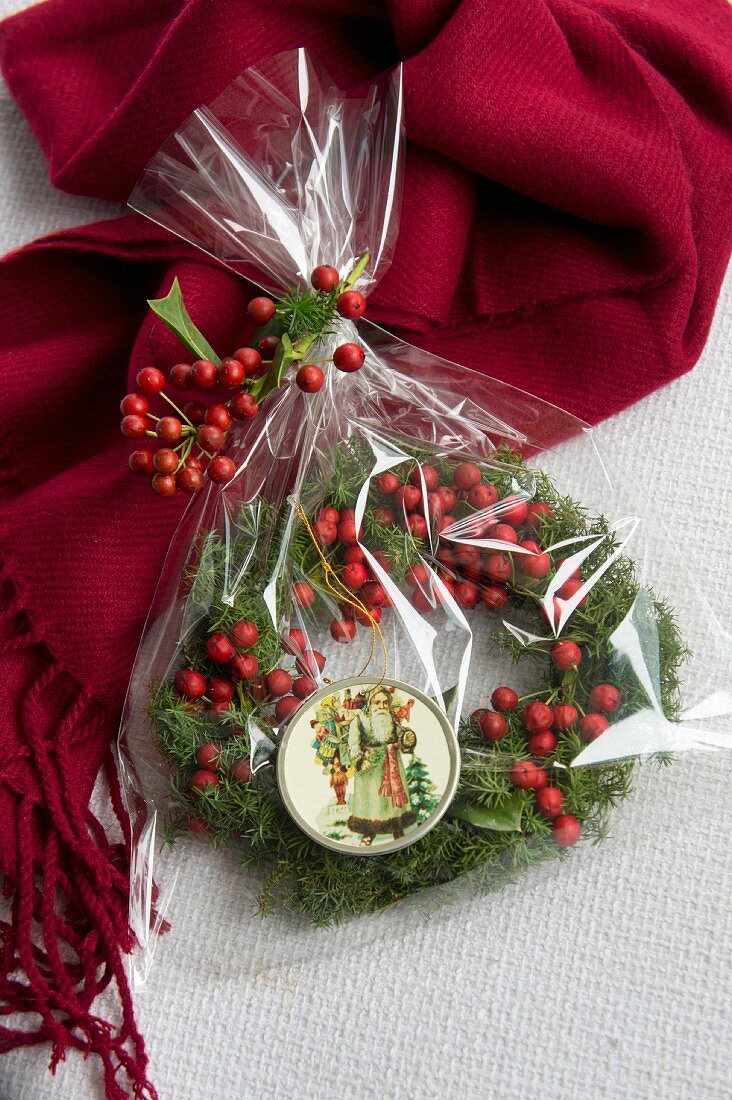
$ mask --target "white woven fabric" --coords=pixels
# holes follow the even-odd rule
[[[716,1099],[732,1095],[727,1044],[732,1022],[729,976],[730,828],[730,756],[711,754],[682,761],[661,773],[647,768],[632,799],[613,818],[613,838],[595,850],[583,849],[564,866],[545,867],[497,896],[466,901],[432,917],[416,914],[366,928],[362,922],[338,933],[319,933],[251,917],[252,890],[227,854],[212,854],[202,843],[188,843],[172,910],[173,933],[160,942],[153,973],[136,1000],[161,1100],[320,1099],[331,1095],[356,1100],[456,1097],[499,1100]],[[688,545],[691,562],[713,564],[709,573],[729,588],[726,566],[732,541],[729,446],[732,411],[732,278],[728,278],[706,351],[695,371],[605,425],[600,436],[619,468],[641,480],[662,507],[671,533]],[[6,91],[0,101],[0,252],[51,229],[115,213],[108,205],[66,197],[48,186],[44,160]],[[71,1053],[53,1080],[46,1070],[47,1050],[39,1047],[0,1058],[0,1100],[78,1100],[103,1096],[96,1066]],[[19,0],[0,0],[0,16],[25,5]],[[701,632],[705,610],[700,604],[696,629]]]

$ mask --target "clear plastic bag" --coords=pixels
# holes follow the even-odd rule
[[[699,590],[668,557],[670,539],[638,488],[615,483],[587,425],[544,401],[405,344],[369,323],[338,319],[307,356],[326,366],[322,390],[304,394],[290,372],[228,440],[237,475],[224,488],[210,486],[188,510],[173,541],[137,658],[120,734],[120,762],[134,834],[130,922],[140,944],[135,975],[143,979],[172,894],[175,873],[157,874],[158,833],[197,832],[216,843],[231,843],[261,884],[260,907],[293,911],[320,925],[379,910],[411,895],[500,886],[540,859],[565,855],[579,837],[602,839],[612,807],[628,794],[638,759],[724,745],[731,700],[719,671],[729,665],[729,637],[710,612],[705,662],[694,664],[687,655],[682,623]],[[372,258],[357,288],[368,289],[389,263],[397,230],[402,148],[400,72],[349,98],[299,49],[246,72],[211,107],[195,112],[148,166],[130,201],[134,207],[275,292],[308,287],[312,268],[330,262],[344,279],[366,251]],[[365,351],[363,369],[345,375],[332,367],[333,350],[348,341]],[[453,783],[439,757],[440,719],[458,754]],[[303,714],[312,717],[288,773],[281,762]],[[188,669],[200,677],[190,694],[179,676]],[[185,859],[186,842],[179,841],[173,859]],[[680,674],[687,680],[682,711]]]

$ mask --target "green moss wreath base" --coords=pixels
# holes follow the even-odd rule
[[[533,538],[549,556],[551,567],[546,577],[528,578],[510,553],[511,574],[505,585],[508,607],[542,641],[527,645],[501,624],[492,639],[517,661],[535,661],[538,675],[528,701],[575,707],[579,720],[556,734],[556,747],[538,761],[532,757],[522,704],[504,714],[506,733],[494,742],[483,737],[479,711],[459,726],[462,761],[459,791],[451,810],[426,836],[398,852],[360,860],[325,849],[305,836],[289,817],[279,796],[272,766],[250,770],[249,720],[276,726],[290,705],[268,693],[266,674],[279,667],[296,677],[313,670],[311,657],[288,653],[266,610],[260,590],[262,577],[271,575],[289,503],[278,509],[263,499],[242,506],[226,545],[218,532],[209,532],[195,549],[195,562],[187,579],[187,600],[198,623],[179,653],[179,678],[154,685],[149,709],[159,749],[170,765],[175,809],[165,832],[169,842],[188,830],[205,835],[214,845],[238,845],[242,865],[263,875],[259,903],[263,914],[279,906],[325,926],[353,914],[377,911],[410,894],[467,875],[482,889],[497,889],[537,862],[567,855],[567,847],[557,842],[552,819],[539,812],[536,789],[517,787],[513,770],[518,761],[541,767],[562,796],[562,813],[574,817],[583,836],[597,842],[607,835],[609,811],[630,793],[636,761],[625,760],[593,766],[569,767],[585,745],[579,717],[591,710],[590,693],[597,684],[615,685],[623,702],[608,718],[612,723],[650,705],[641,685],[610,644],[610,636],[641,599],[646,622],[657,634],[659,683],[664,712],[672,721],[679,713],[678,669],[686,653],[670,608],[639,584],[633,561],[622,555],[593,583],[585,604],[574,610],[560,636],[581,647],[582,664],[563,672],[548,657],[554,639],[541,615],[541,601],[558,565],[550,547],[586,534],[597,537],[597,547],[582,565],[583,578],[592,575],[617,546],[606,520],[589,517],[578,503],[559,494],[548,476],[524,464],[520,456],[504,448],[479,468],[482,484],[493,485],[501,501],[525,487],[530,501],[548,506],[534,511],[533,527],[517,524],[519,539]],[[372,552],[380,551],[389,559],[392,580],[407,591],[409,567],[424,559],[454,584],[472,574],[445,551],[434,560],[418,526],[405,532],[393,493],[383,493],[374,480],[368,498],[362,539]],[[257,659],[260,676],[236,681],[233,698],[211,710],[209,693],[213,677],[227,678],[227,667],[211,661],[207,647],[213,634],[228,636],[241,621],[257,625],[258,639],[246,652]],[[341,442],[329,483],[310,486],[307,496],[321,508],[351,508],[374,462],[368,443],[357,438]],[[277,594],[283,614],[291,603],[290,581],[310,586],[317,600],[311,609],[325,632],[336,605],[325,587],[321,555],[302,526],[291,544],[294,573]],[[441,485],[451,485],[462,458],[417,451],[392,472],[406,486],[417,464],[436,470]],[[255,543],[260,555],[258,568],[248,570],[231,603],[223,600],[225,565],[247,560]],[[195,699],[180,692],[180,671],[193,670],[206,680],[206,693]],[[338,539],[322,549],[334,569],[343,576],[343,547]],[[415,803],[430,797],[417,768],[408,779]],[[476,511],[461,492],[452,514],[458,520]],[[496,685],[485,682],[486,705]],[[474,667],[470,674],[487,680],[487,673]],[[480,604],[465,615],[487,614]]]

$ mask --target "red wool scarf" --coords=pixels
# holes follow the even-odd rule
[[[692,367],[703,346],[730,251],[732,167],[732,14],[723,0],[376,0],[271,0],[266,5],[249,0],[51,0],[9,19],[0,29],[3,74],[46,154],[54,184],[75,193],[124,201],[145,161],[194,107],[213,98],[244,67],[286,47],[309,46],[342,86],[355,85],[403,57],[408,138],[403,220],[394,264],[371,298],[369,315],[423,347],[526,388],[593,422],[618,411]],[[3,1013],[28,1013],[26,1030],[0,1026],[0,1049],[49,1041],[54,1066],[69,1046],[100,1055],[108,1098],[150,1095],[143,1041],[135,1026],[122,956],[131,946],[126,920],[128,836],[114,844],[87,808],[99,771],[107,777],[113,806],[124,823],[110,749],[141,626],[183,501],[162,502],[124,469],[128,448],[118,435],[118,403],[142,365],[174,363],[181,350],[146,314],[145,298],[162,295],[178,275],[193,318],[222,353],[243,343],[248,286],[135,216],[55,234],[6,258],[0,266],[0,543],[1,575],[0,863],[10,915],[0,926],[0,1007]],[[94,1013],[94,996],[112,980],[118,984],[123,1022],[113,1027]]]

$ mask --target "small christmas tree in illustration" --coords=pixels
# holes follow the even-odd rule
[[[436,788],[430,779],[426,766],[419,756],[414,756],[408,766],[406,772],[410,802],[417,815],[417,820],[420,824],[432,814],[439,804]]]

